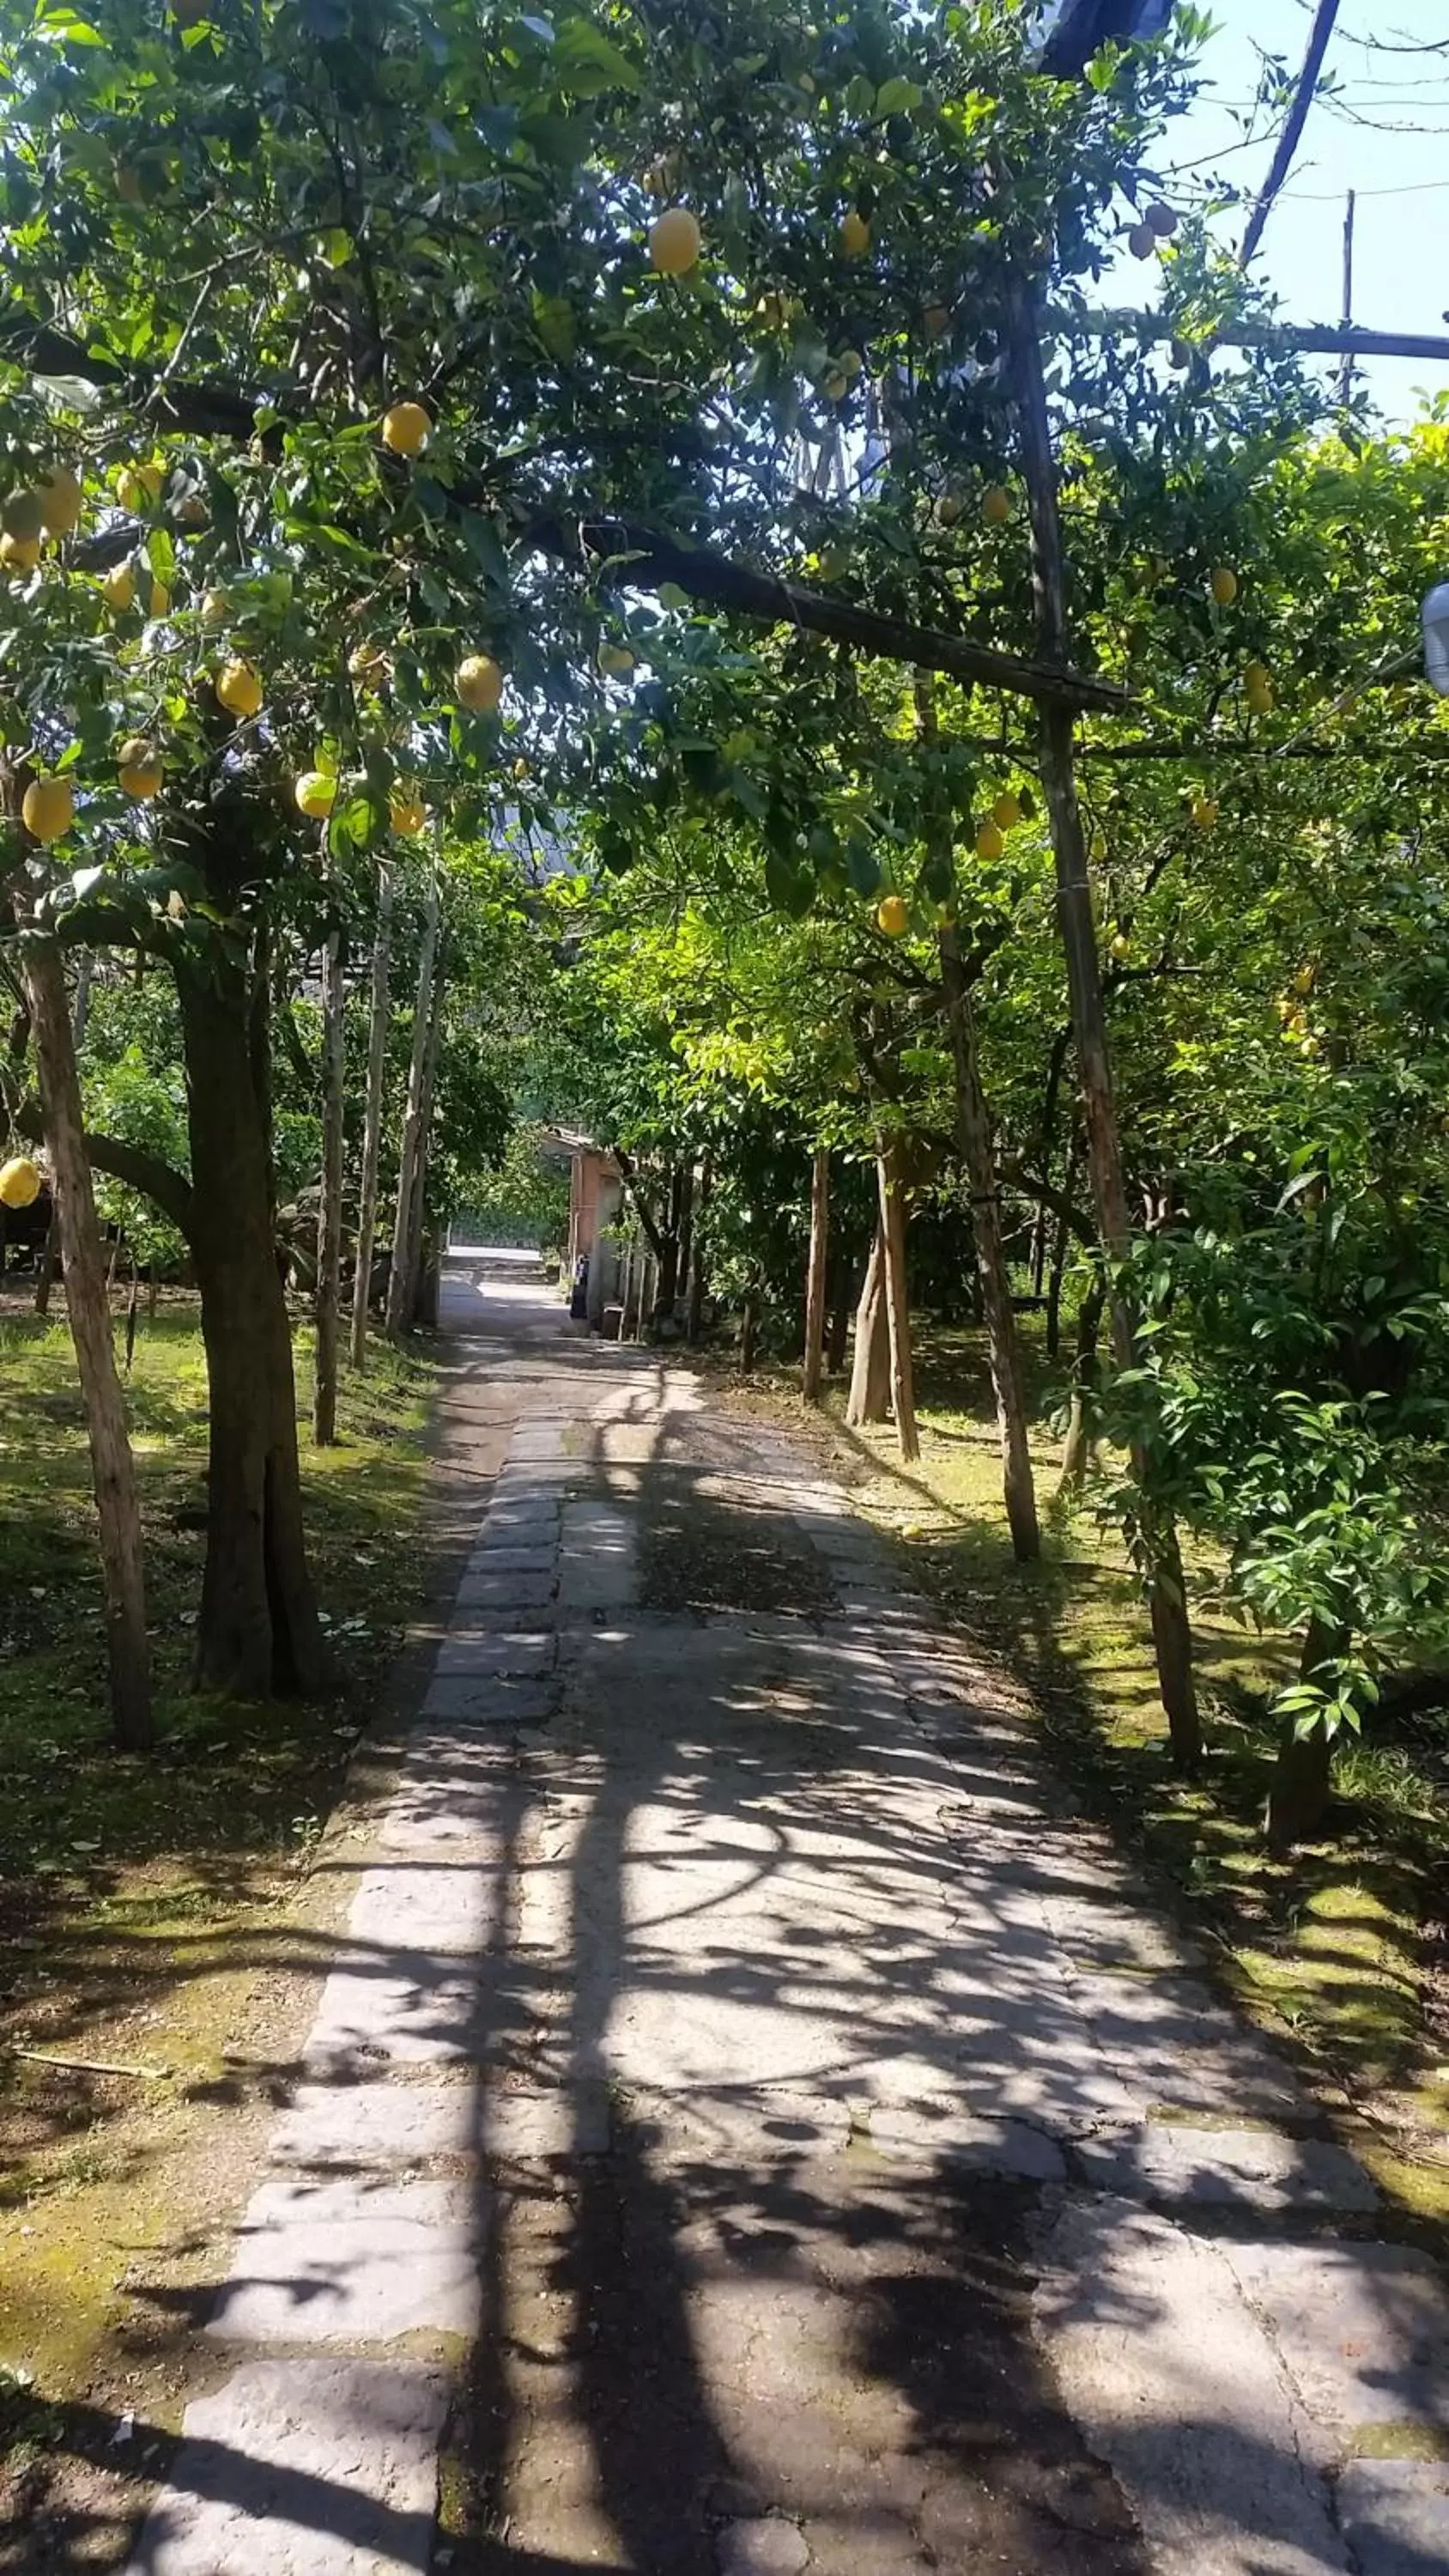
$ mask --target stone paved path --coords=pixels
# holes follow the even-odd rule
[[[1449,2566],[1449,2306],[1427,2262],[1376,2237],[1371,2183],[1319,2129],[1287,2066],[1224,2010],[1102,1837],[1068,1812],[999,1692],[901,1587],[870,1531],[779,1442],[724,1429],[682,1369],[580,1340],[536,1291],[505,1305],[455,1274],[450,1319],[480,1336],[462,1390],[512,1428],[401,1773],[209,2329],[218,2365],[135,2551],[135,2576],[384,2576],[449,2566],[457,2575],[816,2576],[1038,2576],[1428,2576]],[[442,2455],[451,2502],[447,2534],[434,2528]]]

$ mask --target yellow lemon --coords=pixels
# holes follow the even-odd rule
[[[906,930],[908,922],[908,910],[905,902],[899,894],[892,893],[884,897],[876,909],[876,924],[883,934],[892,937],[900,936]]]
[[[101,581],[101,592],[107,606],[114,614],[124,614],[133,607],[135,596],[135,575],[130,563],[122,563],[110,568]]]
[[[982,499],[982,517],[987,525],[1000,526],[1005,524],[1011,519],[1012,509],[1010,495],[1004,487],[992,486],[987,489]]]
[[[16,1210],[34,1205],[42,1186],[42,1175],[33,1161],[27,1155],[9,1158],[0,1168],[0,1204]]]
[[[168,585],[158,579],[153,578],[150,591],[149,614],[154,621],[169,616],[172,606],[172,593]]]
[[[348,671],[359,691],[368,694],[376,694],[383,689],[391,675],[391,667],[387,657],[380,647],[369,643],[358,644],[349,657]]]
[[[204,593],[200,603],[200,614],[203,625],[214,627],[225,623],[230,613],[230,602],[228,593],[224,589],[211,588]]]
[[[41,493],[29,488],[20,488],[8,495],[0,509],[0,528],[7,534],[23,539],[38,539],[45,528]]]
[[[839,228],[839,240],[841,251],[847,259],[859,259],[869,251],[872,227],[858,209],[852,208],[844,217]]]
[[[992,809],[992,819],[1002,832],[1010,830],[1019,821],[1021,811],[1019,799],[1013,791],[1003,791],[994,801]]]
[[[631,675],[635,668],[635,656],[625,647],[613,644],[605,644],[600,647],[597,658],[600,671],[605,675],[623,678]]]
[[[994,820],[989,819],[982,822],[975,835],[975,854],[984,861],[991,862],[1001,859],[1005,849],[1004,835]]]
[[[67,466],[55,466],[42,476],[38,488],[44,528],[52,535],[63,536],[71,533],[79,522],[82,506],[82,488],[79,477]]]
[[[41,546],[39,537],[21,537],[8,532],[0,536],[0,564],[13,573],[28,573],[36,568],[40,559]]]
[[[1119,932],[1113,936],[1109,944],[1110,955],[1117,960],[1123,960],[1130,954],[1130,942],[1124,933]]]
[[[117,756],[120,785],[125,793],[137,801],[149,801],[159,793],[163,778],[163,763],[153,744],[143,737],[131,737],[123,743]]]
[[[296,780],[294,790],[295,802],[302,813],[312,819],[323,819],[332,812],[339,785],[334,774],[317,769],[303,774]]]
[[[431,416],[423,406],[413,401],[405,401],[391,406],[383,416],[381,426],[382,443],[390,452],[405,457],[415,457],[426,447],[432,430]]]
[[[249,719],[258,713],[263,701],[262,683],[255,669],[244,660],[236,659],[224,663],[215,677],[215,693],[222,706],[239,719]]]
[[[1191,814],[1194,825],[1201,830],[1211,829],[1218,819],[1219,804],[1217,799],[1204,793],[1200,793],[1192,799]]]
[[[62,837],[72,824],[74,812],[73,791],[68,781],[59,777],[32,781],[26,789],[22,804],[22,820],[33,838],[42,842],[50,842]]]
[[[698,220],[691,210],[681,206],[665,209],[654,221],[648,235],[648,257],[653,268],[663,276],[676,277],[686,274],[698,261],[702,248],[702,235]]]
[[[488,654],[467,656],[459,665],[455,677],[455,687],[459,703],[471,713],[492,714],[500,703],[505,676],[499,664]]]
[[[415,785],[396,785],[389,806],[389,822],[393,831],[403,836],[415,836],[424,829],[427,817],[425,805]]]
[[[147,464],[123,467],[117,479],[117,498],[121,507],[131,513],[141,513],[154,508],[163,487],[164,470],[159,464]]]
[[[1215,603],[1223,607],[1231,605],[1237,596],[1238,580],[1235,571],[1227,566],[1218,566],[1212,570],[1209,584],[1211,595]]]
[[[954,491],[948,490],[939,495],[934,506],[934,515],[939,525],[949,529],[958,523],[963,513],[964,504],[960,495]]]

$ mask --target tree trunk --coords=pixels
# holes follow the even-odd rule
[[[707,1286],[706,1252],[707,1248],[706,1223],[713,1182],[713,1158],[706,1153],[700,1172],[696,1210],[692,1226],[690,1282],[686,1318],[686,1339],[691,1346],[697,1345],[701,1337],[703,1304]]]
[[[1110,1073],[1086,842],[1075,785],[1073,717],[1067,708],[1045,704],[1039,710],[1040,762],[1056,866],[1057,897],[1094,1200],[1103,1244],[1115,1261],[1129,1249],[1129,1229]],[[1032,568],[1039,658],[1064,663],[1067,654],[1066,575],[1049,417],[1034,296],[1023,284],[1013,290],[1010,320],[1013,374],[1030,519]],[[1160,1691],[1174,1757],[1185,1768],[1197,1764],[1203,1745],[1192,1668],[1192,1644],[1178,1540],[1170,1516],[1157,1512],[1147,1533],[1147,1576]],[[1113,1308],[1114,1341],[1120,1364],[1130,1365],[1135,1347],[1135,1319],[1120,1296]],[[1139,1485],[1151,1503],[1141,1457],[1133,1459]]]
[[[848,1345],[852,1306],[853,1266],[845,1243],[837,1239],[831,1266],[827,1298],[825,1365],[827,1377],[839,1376],[843,1368]]]
[[[748,1374],[754,1367],[758,1329],[758,1299],[753,1289],[746,1295],[742,1305],[739,1348],[739,1367],[742,1374]]]
[[[856,1317],[852,1374],[845,1419],[848,1426],[855,1427],[885,1421],[889,1407],[890,1377],[888,1328],[886,1315],[882,1234],[878,1227],[871,1244]]]
[[[1069,1141],[1063,1189],[1063,1202],[1059,1210],[1047,1294],[1045,1344],[1047,1357],[1054,1362],[1060,1355],[1061,1307],[1065,1270],[1072,1232],[1069,1212],[1077,1175],[1077,1149],[1075,1131]]]
[[[38,1318],[47,1318],[60,1245],[60,1233],[57,1213],[53,1201],[51,1218],[48,1225],[38,1265],[34,1304],[34,1311]]]
[[[637,1342],[647,1339],[655,1304],[658,1265],[652,1253],[646,1249],[641,1249],[639,1292],[632,1338]]]
[[[978,1276],[995,1399],[1003,1467],[1004,1496],[1014,1555],[1027,1562],[1040,1554],[1040,1536],[1021,1379],[1020,1361],[1003,1239],[990,1122],[980,1080],[973,1013],[956,929],[944,924],[939,933],[939,954],[955,1074],[957,1142],[968,1180]]]
[[[682,1159],[679,1169],[679,1188],[677,1232],[677,1273],[675,1287],[675,1300],[692,1293],[693,1220],[694,1216],[695,1176],[692,1153]]]
[[[425,903],[414,1014],[413,1041],[408,1091],[400,1149],[398,1183],[385,1319],[388,1335],[396,1340],[405,1329],[408,1316],[407,1283],[408,1250],[421,1139],[422,1104],[430,1026],[430,1009],[439,924],[439,899],[436,885],[430,885]]]
[[[888,1328],[891,1393],[899,1451],[903,1461],[914,1461],[921,1453],[915,1412],[905,1244],[905,1216],[900,1184],[898,1149],[893,1141],[881,1145],[877,1159],[885,1304]]]
[[[635,1242],[631,1239],[625,1245],[618,1294],[620,1309],[619,1340],[633,1339],[637,1329],[638,1301],[637,1279],[639,1255]]]
[[[63,1251],[67,1313],[85,1405],[102,1558],[113,1736],[118,1749],[145,1752],[153,1742],[150,1668],[139,1499],[113,1342],[90,1168],[85,1149],[80,1090],[62,956],[53,940],[32,938],[22,948],[22,965],[35,1041],[41,1105]]]
[[[322,1166],[318,1215],[313,1434],[317,1447],[334,1446],[336,1437],[341,1250],[344,1095],[344,962],[341,932],[334,929],[324,948],[322,975]]]
[[[291,1329],[275,1246],[264,973],[215,953],[177,972],[187,1076],[192,1180],[191,1234],[209,1375],[210,1419],[208,1538],[197,1646],[198,1684],[247,1696],[321,1688],[328,1666],[306,1558],[302,1516]]]
[[[1302,1738],[1295,1734],[1293,1716],[1285,1717],[1268,1800],[1267,1833],[1269,1852],[1280,1858],[1298,1844],[1320,1839],[1331,1794],[1333,1739],[1321,1725]],[[1318,1619],[1309,1622],[1300,1658],[1299,1679],[1305,1682],[1318,1680],[1323,1666],[1343,1656],[1350,1644],[1347,1632]]]
[[[1097,1347],[1104,1292],[1101,1282],[1095,1280],[1086,1293],[1077,1316],[1076,1347],[1068,1426],[1063,1452],[1060,1483],[1062,1491],[1079,1491],[1084,1483],[1091,1445],[1089,1436],[1090,1400],[1097,1383]]]
[[[388,1020],[392,908],[392,872],[385,864],[379,870],[376,925],[372,963],[367,1083],[350,1348],[352,1366],[360,1372],[365,1368],[370,1311],[370,1286],[375,1244]]]
[[[446,977],[446,930],[440,932],[435,959],[423,1071],[417,1155],[409,1220],[405,1314],[409,1328],[416,1320],[422,1277],[422,1258],[426,1218],[428,1173],[431,1153],[433,1105],[441,1044]]]
[[[805,1316],[805,1342],[802,1373],[802,1393],[806,1403],[818,1403],[821,1397],[828,1252],[830,1159],[828,1149],[821,1147],[815,1151],[812,1174],[811,1221]]]

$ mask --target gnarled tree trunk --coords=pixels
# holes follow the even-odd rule
[[[878,1227],[870,1250],[856,1316],[852,1373],[845,1418],[851,1428],[884,1421],[888,1415],[890,1383],[888,1328],[886,1315],[882,1236]]]
[[[266,976],[219,952],[178,966],[192,1169],[191,1241],[201,1302],[210,1394],[207,1551],[197,1643],[197,1678],[205,1686],[252,1696],[321,1687],[328,1669],[306,1557],[302,1516],[291,1330],[275,1245],[266,1023]]]
[[[882,1143],[877,1160],[883,1268],[888,1335],[891,1394],[899,1451],[903,1461],[912,1462],[921,1454],[915,1410],[906,1256],[905,1216],[897,1145],[893,1140]]]
[[[324,948],[322,979],[322,1164],[318,1214],[313,1435],[317,1446],[333,1446],[336,1436],[341,1251],[344,1090],[344,970],[341,932],[333,931]]]
[[[1298,1737],[1292,1714],[1285,1717],[1268,1801],[1267,1834],[1269,1849],[1276,1856],[1283,1856],[1298,1844],[1320,1838],[1331,1794],[1333,1739],[1321,1725]],[[1345,1631],[1317,1618],[1309,1622],[1300,1656],[1299,1680],[1323,1684],[1325,1666],[1333,1664],[1347,1651],[1349,1640]]]

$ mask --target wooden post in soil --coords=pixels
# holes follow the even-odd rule
[[[701,1337],[704,1299],[707,1291],[707,1216],[713,1184],[713,1160],[707,1153],[701,1165],[691,1236],[691,1263],[686,1318],[686,1340],[692,1346],[697,1345]]]
[[[1083,1105],[1087,1155],[1099,1231],[1107,1254],[1116,1262],[1129,1252],[1130,1232],[1111,1079],[1085,835],[1076,791],[1073,714],[1063,706],[1043,701],[1039,713],[1039,754],[1056,866],[1058,917],[1066,963],[1073,1033]],[[1062,666],[1067,652],[1066,569],[1035,297],[1025,282],[1015,281],[1009,292],[1010,356],[1023,471],[1028,495],[1038,650],[1043,661]],[[1170,1514],[1153,1510],[1140,1458],[1133,1461],[1147,1514],[1148,1590],[1160,1692],[1174,1757],[1187,1768],[1199,1761],[1202,1743],[1192,1664],[1192,1643],[1179,1545]],[[1120,1365],[1130,1364],[1135,1346],[1134,1317],[1119,1294],[1113,1301],[1113,1337]]]
[[[822,1384],[828,1250],[830,1161],[828,1149],[821,1147],[815,1151],[812,1174],[811,1225],[807,1277],[802,1392],[806,1403],[820,1403]]]
[[[334,929],[324,945],[322,964],[322,1162],[317,1231],[313,1433],[316,1446],[336,1445],[341,1254],[344,1085],[344,963],[341,931]]]
[[[398,1183],[385,1318],[388,1337],[397,1339],[407,1327],[407,1272],[414,1190],[418,1175],[423,1095],[430,1024],[430,1010],[440,911],[436,883],[430,885],[425,901],[414,1014],[413,1040],[408,1089],[400,1149]]]
[[[361,1372],[366,1366],[370,1285],[375,1243],[388,1019],[392,909],[392,873],[385,863],[379,871],[370,999],[369,1045],[359,1213],[349,1354],[353,1368]]]
[[[905,1243],[905,1216],[900,1178],[899,1153],[895,1140],[881,1140],[877,1157],[883,1272],[888,1333],[891,1395],[899,1452],[904,1462],[915,1461],[921,1453],[915,1410]]]
[[[433,1106],[441,1045],[446,981],[447,933],[441,928],[435,956],[422,1082],[417,1156],[410,1212],[407,1255],[406,1316],[409,1326],[415,1321],[422,1283],[422,1258],[426,1212],[426,1189],[431,1148]]]
[[[85,1148],[80,1090],[62,956],[53,940],[31,936],[22,945],[22,968],[35,1039],[41,1110],[60,1228],[67,1310],[85,1406],[102,1556],[113,1734],[118,1750],[145,1752],[153,1743],[149,1644],[146,1629],[143,1553],[137,1485],[114,1349],[90,1167]]]

